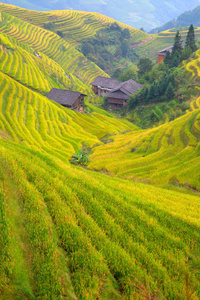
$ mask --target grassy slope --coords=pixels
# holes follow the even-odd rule
[[[88,84],[95,78],[99,75],[104,76],[108,76],[102,70],[93,63],[89,62],[85,57],[72,46],[67,42],[62,39],[57,35],[44,29],[38,27],[20,20],[12,16],[2,12],[1,16],[0,31],[26,44],[30,47],[34,48],[35,51],[41,52],[59,64],[63,68],[66,73],[70,72],[77,77],[84,83]]]
[[[49,2],[36,0],[5,0],[1,2],[9,3],[24,7],[31,9],[41,10],[64,9],[64,8],[77,10],[92,11],[100,12],[106,15],[138,28],[144,27],[146,29],[154,28],[176,17],[181,13],[194,8],[199,4],[198,0],[192,0],[189,2],[185,0],[177,0],[165,2],[160,5],[159,1],[153,0],[150,3],[148,0],[136,1],[132,1],[124,0],[126,1],[113,0],[111,5],[108,0],[103,1],[91,0],[76,0],[75,2],[70,0],[53,0]]]
[[[199,159],[200,151],[200,97],[190,103],[192,111],[177,119],[171,122],[155,128],[113,137],[114,142],[95,148],[91,158],[90,168],[99,170],[104,169],[112,173],[129,178],[137,179],[152,182],[150,183],[163,184],[170,183],[174,184],[178,183],[182,185],[189,186],[195,189],[200,189],[200,173],[199,171],[200,163]],[[197,58],[188,63],[185,67],[194,77],[199,75],[199,51],[197,51]]]
[[[31,41],[30,30],[37,37],[36,32],[40,30],[16,19],[12,19],[7,15],[3,15],[10,23],[3,27],[4,34],[0,37],[5,42],[0,54],[5,60],[1,60],[0,85],[0,226],[1,230],[0,241],[0,299],[133,299],[143,299],[142,291],[135,287],[144,284],[146,289],[150,288],[152,298],[158,291],[168,299],[186,299],[189,293],[193,294],[193,299],[199,299],[200,294],[199,261],[199,197],[195,195],[166,190],[154,186],[142,184],[109,176],[70,165],[69,158],[85,142],[91,146],[101,143],[100,139],[107,134],[117,134],[115,140],[123,139],[123,143],[134,143],[137,136],[144,146],[139,149],[146,154],[144,139],[148,145],[152,141],[150,150],[159,147],[163,133],[170,140],[174,152],[180,150],[181,140],[187,141],[186,133],[190,140],[190,145],[182,150],[186,161],[193,153],[190,148],[198,150],[194,136],[199,136],[199,122],[197,118],[199,99],[193,105],[194,111],[176,122],[177,133],[172,140],[169,128],[172,123],[156,129],[143,131],[124,120],[117,120],[99,112],[87,115],[74,112],[54,103],[43,96],[42,82],[51,85],[50,77],[45,72],[47,65],[49,70],[57,70],[61,76],[64,65],[51,46],[48,51],[34,38],[34,47],[42,56],[42,61],[36,58],[30,48]],[[37,88],[32,77],[37,74],[40,84]],[[168,152],[166,139],[161,142],[164,150],[164,141]],[[124,146],[118,148],[118,153],[123,152]],[[45,31],[44,37],[49,37],[49,33]],[[28,75],[19,76],[21,71]],[[28,62],[25,68],[24,56]],[[132,132],[121,135],[124,131]],[[162,164],[163,151],[160,160]]]
[[[117,21],[104,15],[98,13],[84,12],[71,10],[67,10],[44,12],[32,11],[20,8],[15,6],[9,5],[0,4],[0,10],[8,13],[16,17],[25,21],[41,27],[47,26],[47,24],[51,23],[52,27],[49,28],[55,32],[59,30],[63,32],[65,38],[69,43],[77,45],[79,41],[85,38],[91,37],[96,34],[98,30],[106,28]],[[133,44],[143,40],[147,39],[149,35],[133,27],[127,25],[120,22],[117,22],[119,26],[123,29],[128,28],[130,32],[132,38]]]
[[[151,40],[146,43],[139,46],[140,47],[135,48],[136,53],[141,57],[147,57],[151,59],[155,62],[157,61],[157,55],[156,53],[163,49],[172,45],[173,45],[176,32],[171,32],[170,30],[166,30],[157,34],[152,34],[152,40]],[[186,40],[187,30],[181,30],[180,33],[182,37],[183,40]],[[195,36],[197,40],[200,36],[200,29],[199,27],[195,29]]]

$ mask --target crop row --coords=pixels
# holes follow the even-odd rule
[[[79,74],[79,78],[84,82],[88,84],[96,77],[99,75],[105,76],[106,74],[98,67],[93,63],[89,62],[85,57],[69,44],[57,35],[51,32],[45,30],[41,28],[24,22],[11,16],[4,14],[4,22],[2,24],[1,31],[22,42],[27,44],[31,47],[40,52],[43,53],[58,63],[59,63],[66,73],[73,71],[73,75]],[[87,76],[84,75],[87,73]]]
[[[47,99],[17,83],[2,73],[0,73],[1,80],[0,89],[1,100],[0,103],[1,112],[0,117],[1,123],[0,130],[7,132],[11,139],[25,143],[34,145],[46,151],[55,155],[57,154],[61,159],[67,162],[74,152],[80,148],[83,141],[85,141],[89,144],[99,143],[98,137],[101,137],[109,133],[112,133],[120,131],[129,130],[136,127],[123,121],[118,121],[113,118],[97,114],[91,115],[85,115],[76,113],[59,105],[54,102]]]
[[[76,294],[79,299],[95,299],[102,296],[103,292],[111,293],[110,299],[116,299],[119,290],[129,299],[131,294],[135,299],[138,295],[137,289],[134,288],[135,278],[150,287],[152,295],[157,290],[168,299],[181,299],[180,295],[186,298],[187,286],[184,275],[189,274],[189,283],[193,292],[194,299],[198,299],[200,288],[198,280],[198,272],[190,272],[190,268],[185,262],[188,256],[192,255],[195,264],[198,253],[197,246],[199,242],[199,202],[197,197],[173,192],[140,184],[136,184],[116,178],[108,178],[104,175],[69,167],[58,161],[52,160],[50,156],[39,151],[29,149],[22,145],[15,147],[10,143],[4,141],[1,145],[1,156],[4,160],[4,164],[9,172],[10,179],[19,186],[21,191],[28,200],[24,205],[31,203],[38,212],[38,218],[42,218],[40,212],[47,211],[52,220],[48,226],[53,223],[57,235],[59,239],[59,244],[65,251],[71,279]],[[47,284],[48,294],[54,293]],[[32,213],[27,209],[27,215],[31,214],[32,221]],[[28,220],[27,229],[32,224]],[[37,203],[37,197],[42,201]],[[60,295],[62,290],[57,290]],[[41,285],[43,290],[44,281]],[[27,187],[31,187],[27,192]]]
[[[95,148],[91,157],[91,161],[89,168],[98,170],[105,169],[111,173],[135,179],[138,178],[152,182],[163,184],[168,183],[188,185],[198,189],[200,188],[199,181],[199,149],[200,133],[199,129],[200,111],[197,109],[172,122],[153,129],[120,135],[113,137],[114,142]],[[192,176],[190,170],[194,171]]]
[[[73,44],[77,44],[77,42],[84,38],[90,37],[96,34],[97,31],[103,28],[107,27],[116,21],[104,15],[97,13],[93,13],[83,12],[79,11],[67,10],[48,12],[37,12],[23,9],[8,5],[0,4],[0,10],[4,11],[17,17],[33,24],[41,27],[46,26],[48,27],[48,23],[50,24],[49,26],[50,30],[53,30],[54,32],[61,31],[66,35],[67,40]],[[118,23],[123,29],[128,28],[135,43],[142,40],[145,40],[148,36],[147,34],[137,29],[119,22]]]

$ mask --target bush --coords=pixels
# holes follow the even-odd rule
[[[73,155],[70,161],[72,164],[86,166],[89,162],[89,156],[91,152],[91,149],[85,144],[83,144],[82,148],[78,150],[78,152],[73,154]]]

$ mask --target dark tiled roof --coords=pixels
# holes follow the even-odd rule
[[[119,86],[119,81],[115,79],[106,77],[98,76],[95,80],[95,81],[90,84],[94,86],[99,86],[105,88],[114,89],[118,84]]]
[[[157,53],[159,55],[165,55],[168,50],[171,54],[173,47],[174,46],[169,46],[171,47],[168,47],[162,50]]]
[[[117,97],[121,95],[123,97],[120,99],[128,99],[131,94],[133,95],[136,91],[137,89],[142,88],[142,84],[140,84],[131,79],[130,80],[120,83],[116,88],[112,90],[107,94],[106,95],[107,97],[118,98],[120,97]]]
[[[47,97],[52,100],[53,100],[62,105],[67,106],[72,106],[79,96],[82,95],[87,96],[79,92],[72,91],[60,89],[54,88],[50,89],[52,90],[45,96]]]
[[[158,52],[157,55],[165,55],[168,50],[171,54],[173,48],[173,44],[172,46],[170,46]],[[182,48],[186,47],[185,46],[185,42],[183,40],[182,44]]]
[[[106,93],[106,97],[117,99],[128,100],[130,95],[127,95],[123,93],[123,92],[119,90],[120,91],[110,92],[107,94]]]

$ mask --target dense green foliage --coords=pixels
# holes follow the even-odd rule
[[[115,67],[123,63],[125,59],[129,61],[128,64],[132,61],[133,63],[137,58],[135,55],[134,51],[130,46],[134,41],[130,34],[129,28],[122,29],[117,23],[113,23],[108,28],[99,30],[97,34],[93,37],[83,40],[81,47],[81,52],[89,59],[94,62],[105,71],[110,74],[112,73]]]

